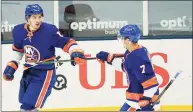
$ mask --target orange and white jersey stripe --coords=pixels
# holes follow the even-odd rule
[[[53,70],[48,70],[46,76],[43,86],[37,100],[35,106],[36,108],[40,108],[42,104],[48,89],[52,78],[53,72]]]

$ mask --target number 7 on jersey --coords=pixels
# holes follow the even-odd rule
[[[142,73],[145,73],[145,65],[141,65],[140,68],[142,68]]]

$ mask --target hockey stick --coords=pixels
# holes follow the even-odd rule
[[[181,73],[183,71],[178,71],[176,74],[169,83],[160,94],[156,100],[154,101],[153,106],[157,103],[166,91],[167,89],[168,91],[168,89],[171,85]]]
[[[32,68],[40,64],[48,64],[59,63],[70,62],[75,60],[70,60],[72,59],[68,60],[57,60],[49,61],[45,61],[33,64],[33,65],[29,67],[24,69],[25,70],[30,69],[28,68]],[[119,58],[125,56],[122,54],[115,54],[115,58]],[[89,57],[91,58],[85,58],[85,60],[95,60],[98,58],[94,57]]]
[[[25,70],[30,69],[28,68],[32,68],[38,65],[43,64],[47,64],[60,63],[68,62],[75,61],[70,59],[68,60],[57,60],[47,61],[43,61],[36,63],[29,67],[24,69]],[[92,60],[96,59],[96,57],[93,57],[89,58],[85,58],[85,60]]]

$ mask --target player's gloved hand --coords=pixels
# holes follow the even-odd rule
[[[10,61],[7,65],[5,69],[3,74],[3,78],[8,81],[12,81],[14,78],[14,74],[15,72],[18,68],[18,63],[15,61]]]
[[[144,97],[140,98],[139,103],[141,109],[139,110],[142,111],[153,111],[154,110],[153,107],[152,98],[147,97],[143,96]]]
[[[99,59],[101,61],[105,62],[105,60],[108,64],[112,64],[112,62],[115,57],[114,55],[104,51],[100,51],[100,52],[96,54],[97,59]]]
[[[75,49],[71,51],[70,56],[71,56],[71,60],[75,60],[73,61],[71,61],[71,63],[74,67],[76,64],[80,64],[85,62],[85,60],[84,51],[81,49]]]

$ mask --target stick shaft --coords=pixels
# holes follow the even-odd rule
[[[175,76],[173,78],[164,89],[160,94],[156,100],[154,101],[153,106],[158,102],[163,95],[168,89],[178,76],[180,75],[181,71],[180,71],[178,72],[177,72]]]
[[[50,61],[37,63],[35,64],[45,64],[58,63],[68,62],[75,61],[70,59],[68,60],[60,60]],[[88,57],[90,58],[85,58],[85,60],[96,60],[98,58],[96,57]],[[116,58],[123,57],[123,54],[115,54],[115,56]]]
[[[43,62],[36,63],[32,66],[28,68],[25,69],[25,70],[36,66],[40,64],[47,64],[60,63],[68,62],[75,61],[70,59],[68,60],[56,60]],[[115,58],[123,57],[125,55],[121,54],[115,54]],[[95,60],[98,58],[94,57],[89,57],[91,58],[85,58],[85,60]]]

